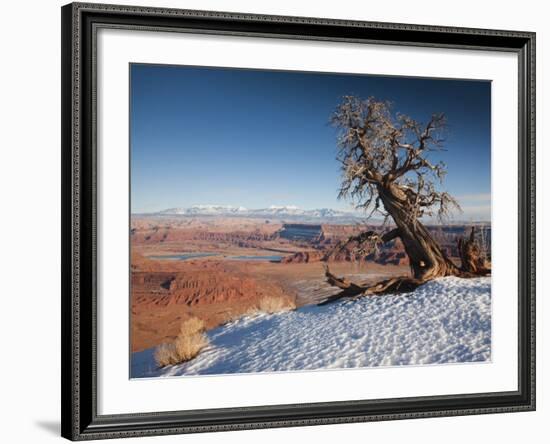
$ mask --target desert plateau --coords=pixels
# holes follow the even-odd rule
[[[351,245],[341,250],[334,248],[366,227],[357,223],[288,222],[284,220],[221,215],[195,216],[159,214],[155,215],[133,215],[131,223],[131,347],[133,354],[155,349],[176,339],[183,321],[196,318],[203,322],[205,331],[211,331],[221,326],[251,315],[274,313],[319,304],[337,293],[338,289],[326,282],[324,264],[329,263],[332,272],[367,284],[386,278],[408,275],[409,271],[408,259],[399,240],[385,244],[377,251],[365,256],[354,252]],[[457,239],[467,232],[469,225],[430,226],[431,231],[449,257],[458,260]],[[383,230],[378,224],[366,228],[377,231]],[[490,239],[490,228],[484,227],[486,235]]]

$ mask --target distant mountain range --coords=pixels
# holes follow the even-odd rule
[[[249,218],[275,219],[289,221],[327,222],[338,223],[352,223],[361,221],[365,217],[358,212],[336,210],[327,208],[304,210],[294,206],[272,206],[260,209],[249,209],[242,207],[215,205],[196,205],[186,208],[171,208],[153,214],[160,216],[185,216],[189,217],[196,216],[240,217]]]

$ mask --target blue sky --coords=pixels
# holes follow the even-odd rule
[[[395,110],[425,122],[435,112],[444,112],[448,120],[446,151],[430,157],[433,161],[442,160],[449,166],[444,188],[458,198],[465,211],[458,219],[490,219],[490,83],[485,81],[469,81],[313,73],[132,64],[130,120],[131,150],[131,191],[132,213],[151,212],[173,207],[186,207],[198,204],[230,205],[251,208],[263,208],[273,205],[295,205],[303,209],[323,208],[350,209],[350,203],[337,200],[340,175],[336,154],[336,132],[328,123],[329,117],[344,95],[371,96],[393,102]]]

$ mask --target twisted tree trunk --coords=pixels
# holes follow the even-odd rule
[[[399,236],[403,244],[410,263],[413,278],[423,281],[444,276],[455,275],[459,272],[458,268],[444,253],[423,224],[413,215],[411,215],[406,205],[407,199],[404,190],[398,186],[394,184],[387,187],[378,186],[379,196],[386,210],[392,218],[399,231]]]

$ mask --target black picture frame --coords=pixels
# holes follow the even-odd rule
[[[62,7],[62,98],[62,437],[77,440],[278,427],[523,411],[535,410],[535,33],[525,32],[293,17],[77,3]],[[232,408],[108,415],[97,415],[96,344],[96,177],[95,40],[98,27],[222,34],[362,43],[368,43],[511,52],[516,53],[519,64],[519,123],[518,146],[519,170],[519,259],[518,391],[457,395]]]

